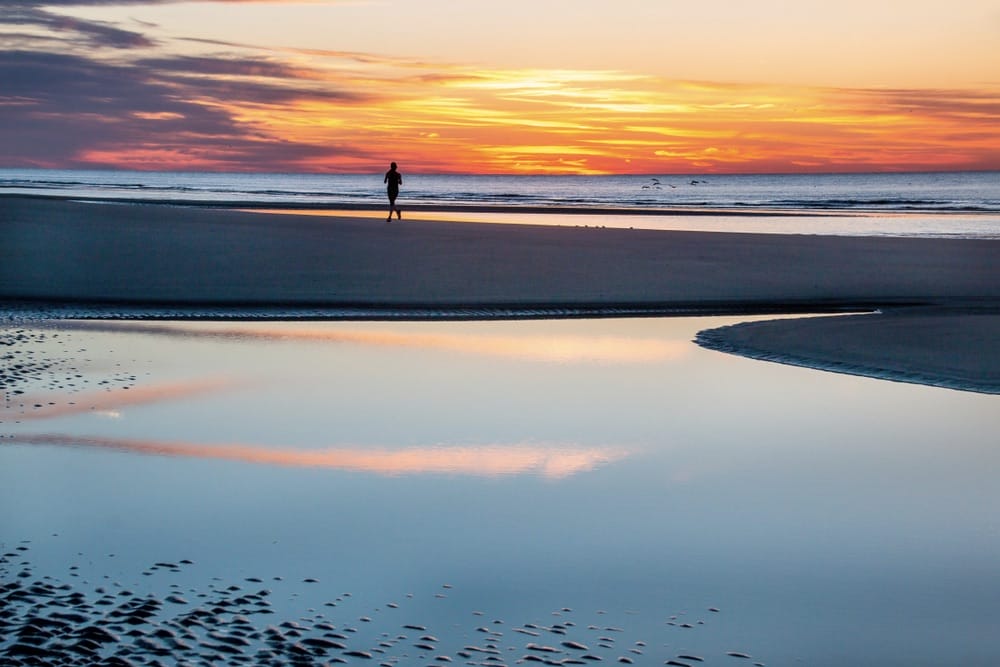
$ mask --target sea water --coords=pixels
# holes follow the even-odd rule
[[[1000,238],[1000,172],[851,174],[540,176],[407,174],[405,169],[400,204],[411,211],[456,209],[484,216],[473,220],[531,222],[537,224],[574,224],[792,233],[878,234]],[[386,204],[382,174],[260,174],[4,169],[0,171],[0,193],[142,202],[303,209],[382,210]],[[561,215],[529,215],[533,212]]]
[[[31,362],[21,381],[6,387],[0,427],[0,565],[4,583],[36,591],[5,603],[6,621],[77,613],[76,628],[96,623],[120,636],[102,655],[142,642],[144,658],[177,638],[173,657],[222,662],[276,652],[287,662],[325,637],[346,646],[310,656],[318,662],[339,657],[354,664],[516,664],[527,656],[558,661],[592,655],[609,664],[795,665],[1000,665],[998,486],[997,397],[834,374],[749,360],[699,348],[690,341],[698,330],[736,322],[735,317],[546,321],[310,323],[43,323],[4,330],[6,349]],[[0,655],[19,640],[0,632]]]

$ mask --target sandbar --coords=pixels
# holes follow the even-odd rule
[[[755,321],[699,332],[697,342],[705,347],[758,359],[868,377],[985,393],[1000,394],[1000,310],[954,310],[946,308],[901,308],[870,314]]]

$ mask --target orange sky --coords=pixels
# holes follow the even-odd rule
[[[945,6],[920,0],[881,3],[786,1],[680,3],[667,1],[462,3],[421,1],[161,3],[67,0],[49,5],[15,0],[0,29],[0,167],[20,166],[259,171],[379,172],[388,158],[398,160],[412,173],[707,173],[964,169],[1000,169],[1000,6],[986,0],[958,0]]]

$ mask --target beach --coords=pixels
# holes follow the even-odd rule
[[[0,18],[0,514],[0,666],[373,665],[380,667],[567,665],[707,667],[1000,667],[1000,446],[1000,86],[996,74],[997,3],[812,3],[661,3],[148,2],[17,0]]]
[[[601,661],[619,664],[926,664],[996,662],[996,533],[988,530],[996,502],[999,309],[993,267],[1000,241],[602,229],[599,216],[581,215],[576,227],[419,220],[386,223],[379,214],[298,215],[207,208],[2,198],[0,207],[0,558],[0,601],[10,613],[0,625],[0,655],[5,664],[320,663],[407,665]]]
[[[951,367],[963,387],[996,392],[1000,337],[999,240],[940,239],[677,232],[601,228],[586,216],[576,228],[431,221],[386,221],[361,215],[328,217],[154,205],[121,205],[6,197],[0,210],[0,299],[14,308],[43,308],[85,316],[302,318],[359,317],[451,317],[805,313],[893,310],[893,318],[842,319],[834,331],[824,319],[772,324],[749,342],[735,331],[713,335],[713,346],[735,352],[753,349],[773,360],[786,360],[780,345],[791,346],[796,363],[869,370],[873,375],[932,379]],[[937,308],[936,323],[962,339],[961,350],[952,344],[953,335],[928,337],[919,353],[896,337],[877,335],[886,327],[927,331],[923,314]]]

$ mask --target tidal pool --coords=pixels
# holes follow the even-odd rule
[[[91,656],[119,656],[141,665],[156,660],[280,663],[509,664],[525,661],[661,664],[872,665],[1000,665],[1000,519],[998,397],[855,377],[760,362],[701,349],[691,342],[697,331],[748,318],[714,318],[350,323],[52,322],[0,328],[5,380],[0,415],[0,596],[11,620],[0,626],[0,657],[77,642],[81,626],[110,627],[115,640],[95,641]],[[70,629],[53,625],[47,637],[22,632],[29,621],[78,614]]]

